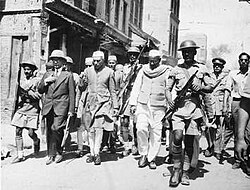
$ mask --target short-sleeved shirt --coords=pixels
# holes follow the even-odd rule
[[[233,70],[229,73],[227,82],[226,87],[226,88],[230,93],[231,91],[231,96],[234,98],[241,98],[240,92],[243,89],[246,82],[246,79],[248,75],[248,73],[243,74],[240,70]]]
[[[249,75],[250,71],[248,71],[246,81],[244,87],[242,91],[240,91],[240,95],[247,98],[250,98],[250,73]]]

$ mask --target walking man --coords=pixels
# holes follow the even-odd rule
[[[197,62],[194,58],[197,52],[196,48],[200,48],[191,40],[187,40],[182,42],[178,51],[182,51],[182,55],[185,63],[178,65],[170,72],[167,84],[167,91],[166,89],[167,100],[171,109],[175,110],[172,114],[171,122],[173,126],[172,137],[172,153],[174,166],[172,175],[168,184],[172,187],[176,187],[180,182],[180,178],[183,185],[189,185],[188,171],[190,167],[190,163],[192,158],[193,152],[194,137],[199,134],[198,129],[199,122],[198,121],[202,119],[203,115],[200,106],[199,92],[211,92],[213,87],[211,79],[207,71],[208,69],[202,64]],[[186,83],[189,79],[198,69],[193,82],[191,88],[187,91],[186,95],[181,102],[177,105],[175,105],[172,99],[171,90],[173,89],[174,85],[178,95]],[[184,133],[184,129],[189,134],[185,139],[184,160],[182,157],[182,145]],[[182,159],[184,162],[182,167]]]
[[[114,74],[113,70],[105,66],[104,55],[103,51],[95,51],[93,54],[93,66],[85,69],[81,79],[80,78],[79,86],[82,90],[86,90],[88,88],[89,93],[86,102],[85,117],[83,118],[86,126],[88,128],[89,134],[90,155],[85,162],[90,163],[94,162],[95,165],[101,165],[100,149],[103,135],[103,129],[109,128],[113,128],[114,125],[113,120],[113,116],[117,115],[118,109],[117,98],[115,92],[115,87]]]
[[[34,76],[34,71],[37,70],[37,66],[32,61],[26,61],[28,62],[23,62],[21,66],[24,70],[25,80],[21,81],[18,89],[20,96],[20,100],[18,103],[18,108],[12,119],[11,124],[16,127],[16,139],[17,153],[17,157],[11,162],[14,163],[21,162],[25,160],[23,148],[23,142],[22,133],[23,129],[27,129],[30,137],[33,141],[34,145],[34,155],[37,156],[40,149],[40,140],[35,132],[38,128],[39,118],[40,107],[39,106],[39,101],[42,95],[38,91],[37,89],[39,81],[39,78]]]
[[[66,59],[62,50],[54,50],[51,54],[49,58],[53,61],[54,67],[54,71],[47,71],[44,75],[39,85],[38,90],[41,94],[45,94],[43,105],[42,113],[46,120],[47,134],[48,156],[48,160],[46,161],[46,165],[51,164],[54,160],[56,164],[57,163],[61,162],[63,158],[62,154],[63,150],[62,146],[61,146],[64,135],[64,129],[66,125],[66,121],[68,117],[72,117],[74,112],[75,106],[75,85],[72,73],[68,71],[63,70],[63,66],[66,64]]]
[[[137,130],[138,147],[139,153],[141,156],[138,163],[139,168],[144,167],[149,163],[149,169],[156,169],[156,165],[155,160],[160,148],[161,142],[162,123],[161,122],[162,118],[164,117],[167,106],[166,92],[166,85],[170,68],[170,67],[165,65],[161,65],[161,53],[157,50],[151,50],[149,53],[149,63],[146,65],[144,65],[138,74],[133,87],[130,98],[131,112],[135,114],[137,118],[137,122],[136,126]]]

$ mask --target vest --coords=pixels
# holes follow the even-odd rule
[[[166,97],[165,93],[166,87],[166,73],[168,72],[165,72],[160,75],[154,78],[151,78],[144,73],[142,77],[142,82],[140,92],[138,98],[138,102],[142,104],[147,104],[149,100],[150,101],[150,105],[153,106],[166,106]]]

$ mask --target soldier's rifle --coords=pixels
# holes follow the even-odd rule
[[[135,75],[138,67],[139,61],[140,58],[146,46],[148,45],[149,41],[148,39],[147,41],[144,45],[142,49],[137,57],[134,65],[132,65],[132,67],[125,80],[124,85],[120,91],[119,90],[118,97],[118,102],[123,102],[121,101],[126,90],[128,86],[132,83],[136,76]],[[120,115],[120,114],[124,109],[126,104],[128,104],[128,102],[126,103],[122,103],[122,104],[118,112],[118,115]]]
[[[170,108],[165,114],[162,120],[161,121],[162,123],[166,123],[165,122],[169,115],[177,109],[179,104],[181,103],[179,102],[182,102],[185,97],[188,90],[192,86],[193,82],[194,79],[198,71],[198,69],[189,79],[185,85],[182,89],[178,94],[178,95],[174,100],[174,105],[172,109]]]
[[[14,115],[18,108],[19,104],[20,88],[21,71],[21,66],[23,55],[23,40],[21,43],[21,51],[19,56],[18,71],[17,80],[15,88],[15,94],[14,98],[13,107],[11,115],[11,120],[13,119]]]

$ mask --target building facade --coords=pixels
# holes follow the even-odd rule
[[[150,34],[161,42],[159,48],[163,53],[163,60],[168,64],[172,65],[176,65],[177,61],[177,50],[178,36],[179,20],[179,16],[180,0],[156,0],[152,1],[145,1],[144,4],[143,20],[142,29],[146,32]]]
[[[2,0],[0,3],[0,17],[1,21],[0,30],[1,71],[1,88],[2,90],[1,97],[12,101],[17,80],[17,75],[20,63],[24,60],[30,60],[34,61],[39,69],[44,70],[50,54],[54,49],[60,49],[74,60],[74,66],[73,71],[79,73],[85,69],[84,62],[85,58],[91,56],[92,52],[99,49],[104,51],[106,57],[111,54],[117,56],[120,63],[126,63],[126,52],[133,41],[132,37],[134,33],[143,39],[150,39],[152,48],[157,40],[141,30],[144,0]]]

